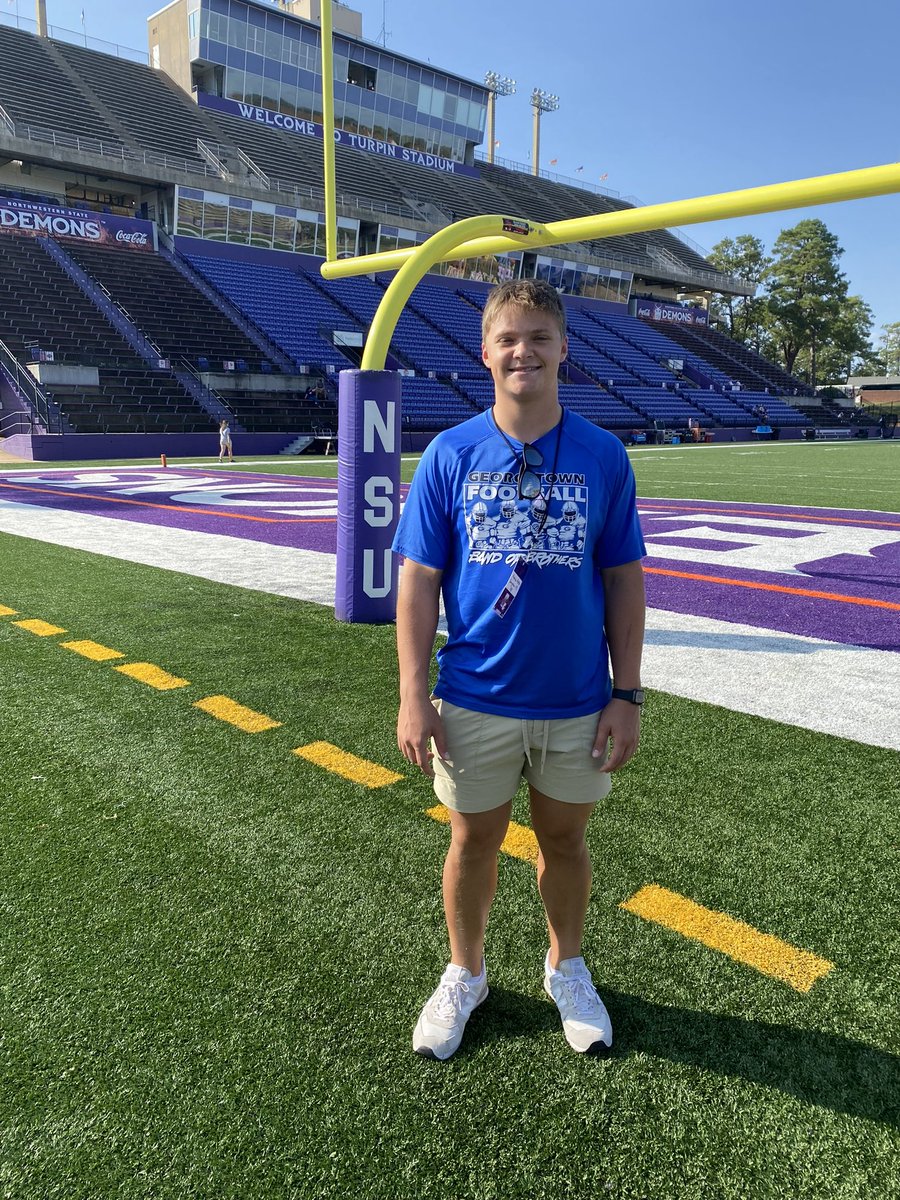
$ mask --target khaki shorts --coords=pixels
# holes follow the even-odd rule
[[[611,776],[600,771],[604,759],[591,757],[600,712],[576,718],[525,721],[465,709],[436,698],[432,702],[442,719],[448,746],[448,759],[433,758],[435,794],[446,807],[461,813],[487,812],[504,804],[514,796],[523,778],[539,792],[559,801],[592,804],[605,797],[611,789]]]

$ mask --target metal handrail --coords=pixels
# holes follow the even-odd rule
[[[50,415],[50,403],[37,381],[22,365],[14,353],[4,342],[0,341],[0,369],[3,369],[14,388],[22,395],[31,406],[38,421],[49,430],[53,422]]]

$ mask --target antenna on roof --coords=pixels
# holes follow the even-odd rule
[[[387,38],[390,34],[392,32],[386,29],[386,0],[383,0],[382,5],[382,26],[377,39],[386,49],[387,43]]]

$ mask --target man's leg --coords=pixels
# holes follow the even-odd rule
[[[595,988],[589,971],[582,957],[581,945],[591,883],[591,867],[585,839],[586,826],[595,804],[589,803],[564,803],[550,798],[531,786],[532,823],[539,841],[538,882],[548,921],[550,948],[545,961],[544,987],[559,1009],[566,1038],[570,1046],[580,1053],[598,1053],[612,1047],[612,1030],[609,1015]]]
[[[585,840],[586,826],[595,805],[588,803],[565,803],[551,798],[530,786],[532,825],[539,844],[538,869],[538,884],[547,917],[550,941],[550,965],[556,969],[560,961],[581,956],[583,932],[591,885],[591,864]]]
[[[451,811],[451,842],[443,870],[443,898],[451,951],[450,961],[477,976],[481,973],[487,920],[497,885],[498,853],[509,823],[512,805],[511,801],[485,813],[465,814]]]

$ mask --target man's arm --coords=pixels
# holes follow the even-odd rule
[[[439,615],[439,602],[442,571],[406,559],[401,573],[396,617],[400,691],[400,703],[397,726],[397,745],[407,761],[418,765],[425,774],[432,775],[430,739],[434,738],[438,757],[446,758],[446,745],[442,723],[430,700],[429,671]]]
[[[642,564],[637,560],[601,571],[605,595],[605,628],[615,686],[628,691],[640,687],[640,670],[646,607]],[[623,700],[612,699],[601,713],[593,753],[595,757],[606,757],[607,743],[612,739],[612,750],[601,771],[613,772],[628,762],[637,750],[640,731],[640,707]]]

